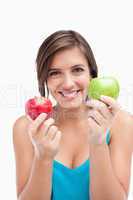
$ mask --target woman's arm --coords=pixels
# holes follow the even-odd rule
[[[50,200],[51,198],[51,185],[52,179],[51,181],[52,169],[52,161],[50,160],[44,160],[43,162],[34,158],[32,165],[32,167],[30,175],[28,181],[23,190],[20,194],[19,196],[19,200],[45,200],[43,199]]]
[[[17,185],[17,189],[18,199],[21,200],[50,200],[51,196],[51,186],[52,166],[52,160],[48,159],[39,160],[39,159],[35,157],[33,146],[29,138],[27,131],[29,123],[29,120],[25,117],[20,117],[15,123],[13,129],[13,136],[14,148],[16,161],[16,165]]]
[[[91,162],[90,171],[90,187],[92,200],[123,200],[127,199],[129,187],[130,179],[131,155],[132,157],[132,148],[133,140],[132,142],[133,128],[133,121],[129,115],[129,114],[122,111],[119,114],[115,120],[111,129],[111,142],[109,146],[105,143],[97,144],[90,144],[90,164]]]

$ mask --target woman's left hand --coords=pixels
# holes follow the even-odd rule
[[[109,130],[111,126],[113,121],[117,114],[120,110],[120,106],[113,98],[106,96],[101,96],[100,100],[96,100],[92,99],[88,101],[87,101],[86,105],[90,108],[88,114],[88,120],[90,131],[90,138],[89,142],[93,143],[94,144],[101,144],[106,143],[106,135],[108,128]]]

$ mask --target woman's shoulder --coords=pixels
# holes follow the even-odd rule
[[[19,125],[17,124],[22,125],[23,125],[27,123],[29,123],[30,120],[29,119],[27,116],[28,115],[24,115],[20,116],[15,120],[14,125]]]
[[[114,118],[112,125],[112,128],[114,129],[118,128],[117,129],[125,128],[129,129],[130,127],[132,130],[133,126],[133,115],[130,113],[124,110],[122,110],[118,111],[118,112]]]
[[[13,130],[22,131],[26,129],[27,129],[27,128],[30,123],[30,119],[25,115],[18,117],[15,121],[13,125]]]
[[[117,144],[120,143],[123,145],[125,145],[132,149],[133,149],[133,118],[132,114],[124,110],[120,110],[116,115],[116,117],[114,119],[110,130],[111,136],[112,141]]]
[[[18,117],[15,121],[13,125],[13,140],[14,144],[17,144],[15,145],[19,144],[19,145],[23,143],[23,144],[27,144],[28,143],[29,145],[29,138],[28,131],[28,127],[30,123],[30,119],[27,119],[29,118],[25,115]]]

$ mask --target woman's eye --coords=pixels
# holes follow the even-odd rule
[[[53,72],[49,72],[48,74],[49,78],[51,76],[56,76],[60,73],[56,71]]]
[[[74,72],[83,72],[85,70],[82,68],[76,68],[75,67]]]

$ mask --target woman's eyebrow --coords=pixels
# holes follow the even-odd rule
[[[57,70],[61,70],[62,68],[63,67],[58,68],[53,66],[49,68],[48,71]],[[82,64],[78,64],[70,66],[70,68],[81,67],[86,67]]]
[[[70,67],[73,67],[71,68],[78,67],[85,67],[85,65],[81,64],[77,64]]]
[[[50,67],[48,70],[48,71],[59,70],[62,68]]]

